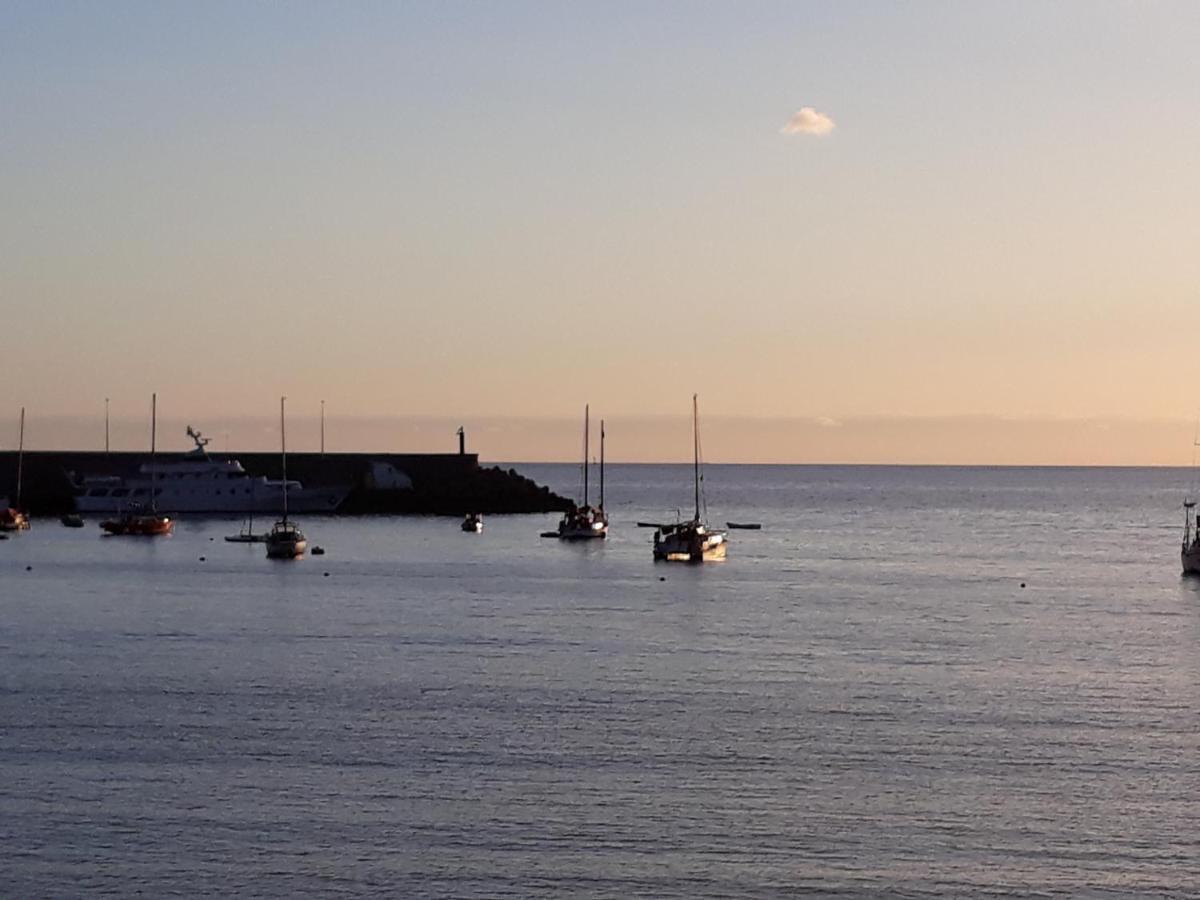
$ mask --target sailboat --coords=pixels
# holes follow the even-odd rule
[[[281,397],[280,406],[281,436],[282,480],[284,487],[282,493],[282,517],[274,525],[265,540],[267,557],[273,559],[294,559],[303,556],[307,545],[305,536],[298,526],[288,519],[287,494],[285,407],[285,397]]]
[[[1188,499],[1184,501],[1185,519],[1185,528],[1181,550],[1181,563],[1183,575],[1200,575],[1200,515],[1194,515],[1196,501]]]
[[[598,507],[589,506],[589,440],[590,436],[589,407],[585,406],[584,450],[583,467],[583,491],[582,504],[574,507],[564,515],[558,526],[558,539],[571,541],[607,538],[608,520],[604,507],[603,487],[604,483],[604,425],[602,420],[601,426],[600,498]]]
[[[694,487],[695,493],[695,511],[692,519],[659,526],[654,533],[653,546],[653,560],[697,562],[725,559],[727,551],[728,540],[726,531],[712,529],[703,521],[701,485],[697,395],[693,394]]]
[[[152,420],[149,505],[148,509],[139,503],[131,503],[116,518],[102,521],[99,526],[110,536],[158,536],[171,534],[174,526],[173,519],[158,512],[156,498],[161,489],[157,487],[156,441],[156,394],[152,394]]]
[[[1193,499],[1196,495],[1198,468],[1197,451],[1200,447],[1200,419],[1198,417],[1193,440],[1191,486],[1183,501],[1184,515],[1184,531],[1181,549],[1181,566],[1183,575],[1200,575],[1200,514],[1195,513],[1197,502]]]
[[[19,438],[15,501],[15,505],[0,509],[0,532],[15,532],[30,529],[30,523],[28,515],[24,510],[22,504],[23,455],[23,448],[25,413],[26,408],[22,407],[20,415]]]
[[[266,542],[268,535],[264,533],[254,533],[254,491],[255,485],[254,481],[250,479],[251,501],[248,511],[248,521],[245,527],[236,535],[228,535],[223,539],[227,542],[240,543],[262,543]]]

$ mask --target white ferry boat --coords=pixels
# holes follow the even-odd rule
[[[78,484],[75,499],[77,511],[82,514],[119,512],[135,504],[149,504],[152,490],[155,505],[159,510],[175,513],[247,514],[253,512],[273,512],[282,506],[285,481],[248,474],[237,459],[212,459],[205,448],[210,440],[188,426],[187,432],[197,446],[183,457],[140,466],[137,475],[85,478]],[[349,487],[334,486],[307,488],[297,481],[286,482],[288,507],[297,512],[334,513],[349,492]]]

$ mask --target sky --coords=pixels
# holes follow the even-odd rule
[[[69,446],[98,433],[107,396],[126,444],[142,442],[149,394],[158,391],[171,446],[186,447],[185,421],[249,450],[268,442],[279,395],[287,395],[301,434],[312,435],[320,400],[326,400],[340,449],[439,449],[465,423],[487,459],[561,459],[576,453],[583,404],[608,418],[612,459],[686,459],[690,394],[699,392],[710,456],[732,461],[1188,464],[1198,407],[1193,335],[1200,334],[1200,4],[1148,2],[860,3],[86,3],[0,2],[0,302],[7,366],[0,388],[0,446],[12,446],[18,409],[28,407],[30,446]]]

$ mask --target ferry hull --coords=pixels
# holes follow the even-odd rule
[[[282,505],[282,490],[250,494],[198,495],[162,490],[155,499],[158,508],[177,514],[226,514],[273,513]],[[296,513],[334,513],[348,494],[348,490],[333,488],[291,488],[288,492],[288,508]],[[118,513],[129,505],[129,497],[116,497],[76,496],[76,506],[78,513]]]

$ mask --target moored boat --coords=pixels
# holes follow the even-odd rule
[[[102,521],[99,526],[110,536],[163,536],[173,533],[174,522],[171,517],[159,513],[156,505],[157,485],[156,446],[156,394],[152,394],[151,439],[151,461],[149,465],[149,502],[148,507],[139,502],[131,502],[114,518]]]
[[[1192,500],[1185,500],[1183,505],[1185,510],[1185,529],[1181,549],[1181,564],[1183,575],[1200,575],[1200,515],[1193,514],[1197,503]]]
[[[689,520],[659,526],[653,534],[653,557],[655,561],[674,561],[697,562],[722,560],[726,558],[728,539],[725,531],[710,528],[704,520],[701,483],[697,396],[693,395],[694,477],[695,507],[694,516]]]
[[[462,532],[475,533],[482,533],[484,526],[482,515],[478,513],[470,513],[465,516],[461,526]]]
[[[247,525],[237,534],[224,536],[224,541],[234,543],[265,543],[268,537],[266,533],[258,533],[254,532],[254,528],[253,507],[250,508]],[[189,426],[189,435],[192,431]]]
[[[609,521],[604,508],[604,448],[605,434],[603,420],[601,425],[600,494],[598,506],[594,507],[589,504],[589,440],[590,436],[589,407],[585,405],[584,450],[582,471],[583,479],[582,503],[565,513],[558,526],[557,536],[561,539],[569,541],[603,539],[607,537]]]
[[[22,504],[23,453],[25,410],[23,406],[20,413],[19,437],[17,463],[16,486],[16,495],[15,504],[10,505],[6,502],[3,508],[0,508],[0,532],[10,533],[27,530],[31,527],[29,517]]]
[[[286,448],[285,397],[280,398],[281,446],[281,463],[283,480],[282,503],[282,515],[280,520],[275,523],[265,539],[267,557],[271,559],[295,559],[304,555],[307,545],[305,536],[297,524],[288,519],[288,485],[286,473],[287,457]]]
[[[143,536],[147,537],[168,535],[173,532],[174,522],[170,517],[147,510],[139,506],[132,506],[114,518],[102,521],[99,526],[110,536]]]
[[[289,495],[289,506],[292,511],[334,513],[349,493],[349,486],[324,486],[308,488],[296,480],[287,482],[249,474],[237,459],[211,457],[206,449],[210,440],[189,426],[187,432],[196,446],[183,457],[158,462],[154,473],[156,506],[176,513],[218,513],[247,514],[276,511],[280,508],[285,487]],[[75,508],[82,513],[118,512],[131,502],[146,503],[149,499],[152,475],[149,465],[142,465],[135,474],[125,476],[84,476],[76,482]]]
[[[13,507],[7,507],[0,510],[0,532],[14,532],[26,530],[30,529],[30,523],[28,515],[20,509]]]
[[[283,519],[274,524],[270,532],[265,536],[266,552],[267,557],[273,559],[295,559],[304,555],[307,545],[306,537],[296,523]]]

